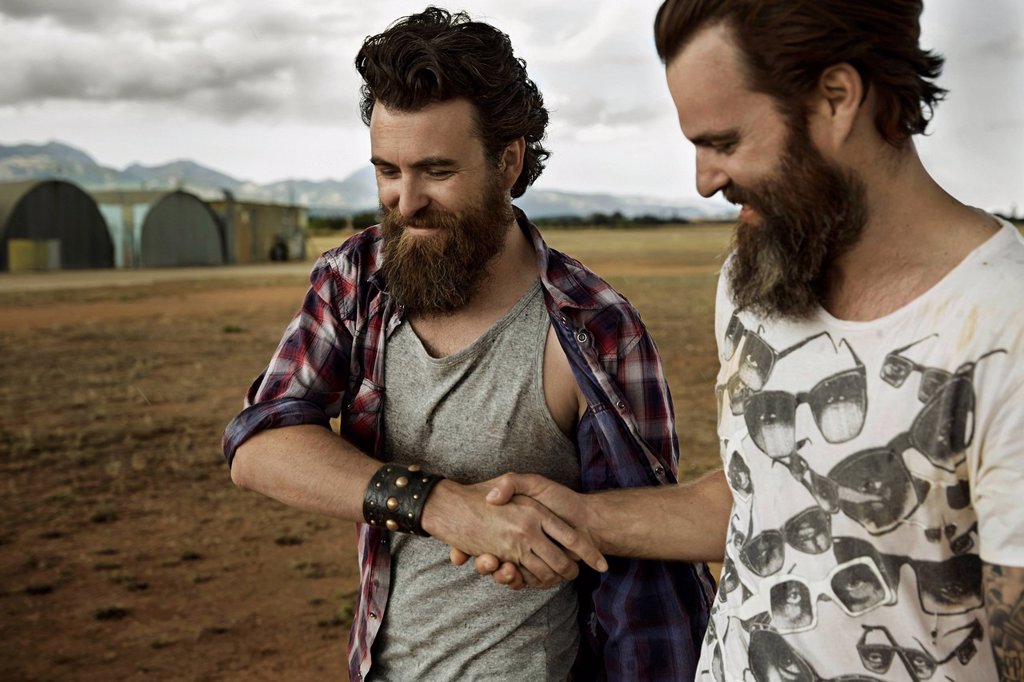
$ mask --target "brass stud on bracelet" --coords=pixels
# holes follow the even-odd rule
[[[371,485],[367,487],[363,502],[363,517],[372,526],[386,529],[392,532],[403,532],[429,537],[428,533],[423,529],[420,521],[424,504],[432,488],[443,477],[411,468],[420,469],[415,464],[410,467],[386,464],[382,466],[374,476]]]
[[[418,465],[411,465],[408,467],[408,471],[413,472],[419,472],[422,468]]]

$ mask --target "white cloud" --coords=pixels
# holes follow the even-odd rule
[[[170,4],[141,0],[0,0],[0,58],[6,76],[0,80],[0,143],[60,139],[83,148],[106,164],[157,163],[184,156],[244,178],[267,182],[287,177],[342,177],[367,162],[367,134],[358,117],[358,78],[351,63],[361,42],[401,16],[422,10],[423,0],[340,3],[335,0],[187,0]],[[547,0],[466,0],[459,6],[508,33],[553,112],[547,145],[555,152],[539,185],[581,191],[640,191],[668,197],[694,197],[692,148],[680,137],[653,44],[651,25],[660,0],[551,3]],[[1024,205],[1024,87],[1024,11],[1016,0],[989,0],[983,10],[962,0],[926,0],[922,42],[949,57],[941,83],[950,89],[949,99],[937,108],[932,135],[919,143],[926,163],[954,194],[988,209]]]

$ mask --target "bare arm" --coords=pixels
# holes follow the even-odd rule
[[[504,509],[485,504],[484,495],[491,485],[464,486],[451,481],[441,481],[433,490],[424,509],[422,524],[425,530],[445,542],[474,553],[491,553],[511,562],[520,563],[544,586],[576,577],[579,567],[552,539],[600,571],[605,566],[603,558],[587,540],[535,501],[523,498]],[[363,454],[358,448],[321,426],[303,425],[266,430],[254,436],[239,447],[232,463],[232,480],[239,486],[251,489],[298,508],[351,521],[362,521],[362,504],[366,487],[381,463]]]
[[[983,577],[985,592],[985,605],[988,616],[990,640],[1001,682],[1024,682],[1024,567],[1011,567],[985,563],[983,570]]]

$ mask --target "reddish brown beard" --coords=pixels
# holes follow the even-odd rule
[[[409,220],[404,219],[397,209],[382,209],[383,259],[381,270],[389,294],[410,313],[429,314],[450,314],[466,305],[486,275],[488,265],[502,250],[509,224],[514,221],[509,194],[494,181],[485,191],[480,203],[471,205],[459,214],[445,211],[418,213]],[[437,234],[411,236],[405,233],[405,227],[436,228]]]
[[[729,201],[753,207],[761,218],[756,224],[740,224],[735,231],[728,281],[733,300],[739,309],[747,309],[764,316],[798,319],[809,317],[822,304],[826,291],[830,265],[857,242],[862,232],[868,215],[863,181],[827,161],[813,146],[804,127],[792,127],[777,174],[749,190],[733,185],[723,193]]]

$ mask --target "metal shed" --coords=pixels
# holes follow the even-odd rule
[[[219,265],[225,263],[225,241],[222,226],[208,205],[198,197],[185,191],[134,190],[130,191],[105,191],[93,193],[108,224],[116,246],[116,262],[119,267],[133,267]]]
[[[104,220],[95,201],[79,187],[66,181],[53,179],[6,183],[0,183],[0,271],[105,268],[114,267],[114,248]]]
[[[229,193],[224,200],[210,202],[211,209],[216,213],[223,226],[226,239],[228,263],[254,263],[270,261],[301,260],[305,258],[306,233],[308,225],[308,211],[306,207],[294,205],[262,203],[236,200]]]

